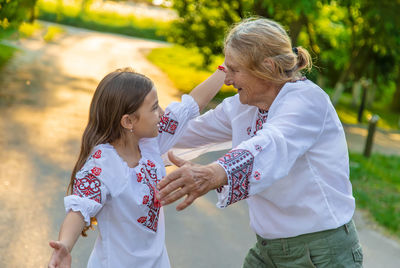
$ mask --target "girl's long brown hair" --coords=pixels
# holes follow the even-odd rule
[[[132,114],[141,106],[146,96],[152,89],[154,85],[150,79],[143,75],[135,72],[128,67],[123,69],[119,69],[111,73],[104,77],[97,87],[91,102],[89,114],[89,120],[82,137],[81,147],[78,159],[73,169],[67,190],[67,194],[72,194],[76,173],[82,168],[89,156],[95,146],[101,144],[110,143],[124,136],[123,129],[120,123],[122,116],[126,114]],[[84,228],[82,232],[82,236],[86,236],[86,231],[93,226],[96,219],[92,217],[90,226]]]

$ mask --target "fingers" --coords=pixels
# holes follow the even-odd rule
[[[197,200],[197,196],[193,195],[188,195],[183,202],[180,203],[176,208],[177,211],[180,211],[186,208],[192,204],[193,203],[196,198]]]
[[[52,246],[52,248],[57,250],[61,248],[61,244],[59,242],[55,241],[50,241],[49,244],[51,248]]]
[[[183,172],[179,169],[172,172],[166,176],[157,184],[157,188],[160,192],[161,193],[164,187],[165,187],[168,185],[172,182],[181,177],[181,172]],[[167,192],[169,191],[165,191],[163,192]]]
[[[172,203],[186,195],[188,192],[187,187],[183,187],[185,188],[178,189],[175,191],[174,191],[168,195],[163,197],[163,198],[161,202],[162,205],[167,205]]]
[[[184,164],[188,162],[183,159],[178,157],[171,151],[168,152],[168,157],[171,162],[178,167],[180,167],[184,165]]]

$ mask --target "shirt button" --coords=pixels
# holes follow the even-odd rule
[[[267,242],[265,241],[263,241],[261,242],[262,246],[266,246],[267,244]]]

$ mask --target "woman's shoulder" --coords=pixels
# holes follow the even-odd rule
[[[289,82],[285,84],[278,96],[277,101],[290,98],[299,99],[304,99],[309,100],[316,104],[326,105],[326,102],[329,101],[329,97],[327,93],[320,87],[316,84],[310,80],[306,79],[302,79],[295,82]]]

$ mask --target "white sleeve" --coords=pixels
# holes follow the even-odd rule
[[[199,115],[199,109],[198,105],[194,99],[189,95],[182,95],[182,102],[173,102],[166,108],[165,112],[160,121],[159,133],[158,137],[158,142],[161,154],[167,152],[177,141],[181,136],[186,128],[189,120]]]
[[[208,111],[202,115],[194,119],[190,120],[187,128],[175,146],[177,148],[193,148],[202,146],[207,145],[213,143],[219,143],[229,141],[231,141],[232,137],[232,132],[231,121],[228,116],[231,104],[232,98],[227,98],[220,104],[214,109]]]
[[[95,217],[106,201],[109,191],[102,179],[102,167],[96,159],[91,155],[83,167],[76,174],[72,190],[72,194],[64,198],[64,203],[66,212],[73,211],[79,211],[83,216],[86,226],[90,226],[90,218]]]
[[[277,106],[276,110],[254,137],[241,143],[235,148],[216,161],[225,169],[229,184],[217,190],[218,200],[217,206],[221,208],[225,207],[231,204],[263,191],[276,181],[284,177],[288,174],[296,160],[302,155],[315,143],[323,129],[328,105],[324,95],[321,94],[316,96],[314,92],[307,91],[300,94],[297,92],[288,96]]]

